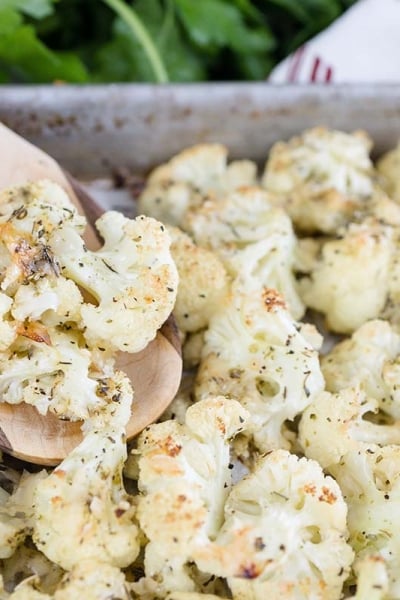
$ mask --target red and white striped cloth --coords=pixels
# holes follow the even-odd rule
[[[282,62],[273,70],[268,80],[272,83],[387,83],[400,82],[400,0],[360,0],[327,29],[305,44]]]

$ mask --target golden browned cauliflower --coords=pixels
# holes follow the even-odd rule
[[[311,327],[307,327],[304,336],[303,328],[293,320],[282,297],[275,291],[267,288],[258,292],[248,292],[235,287],[232,293],[221,306],[219,312],[215,313],[205,334],[205,343],[195,389],[196,398],[200,399],[211,393],[216,395],[221,394],[238,400],[250,413],[250,422],[244,434],[262,453],[277,448],[290,447],[287,437],[286,421],[292,421],[325,386],[319,364],[318,354],[307,338]]]
[[[373,193],[373,167],[369,154],[372,144],[366,132],[357,132],[350,134],[319,127],[308,130],[286,142],[278,142],[272,148],[265,167],[262,183],[267,190],[275,196],[278,204],[285,207],[297,229],[307,232],[316,232],[335,233],[338,228],[348,223],[356,211],[362,208]]]
[[[264,286],[276,289],[282,294],[294,318],[300,318],[304,313],[304,306],[299,296],[293,273],[293,269],[296,240],[290,219],[280,207],[274,206],[268,193],[257,187],[242,187],[220,199],[206,201],[201,207],[189,211],[184,226],[198,244],[216,252],[233,278],[240,280],[242,286],[249,290],[259,290]]]
[[[219,308],[220,303],[228,291],[230,282],[225,268],[216,254],[195,244],[187,234],[175,227],[168,227],[172,242],[171,247],[171,254],[178,271],[179,279],[178,292],[174,309],[174,314],[179,328],[184,332],[193,332],[205,328],[214,312]]]
[[[168,224],[181,226],[183,218],[188,210],[200,206],[207,198],[222,197],[228,192],[244,185],[253,185],[256,180],[256,165],[250,161],[234,161],[228,165],[227,161],[228,149],[220,144],[200,144],[184,150],[175,156],[168,162],[158,167],[150,174],[146,186],[139,199],[138,211],[150,215]]]
[[[324,243],[319,256],[309,274],[301,280],[299,286],[301,297],[307,306],[325,314],[328,328],[338,333],[350,333],[368,320],[379,317],[387,302],[390,286],[392,264],[396,250],[396,237],[394,229],[374,219],[368,219],[359,224],[352,223],[341,235]]]

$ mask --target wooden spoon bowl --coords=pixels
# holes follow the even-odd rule
[[[135,392],[132,407],[132,415],[127,427],[127,439],[132,438],[160,416],[171,402],[177,391],[181,379],[182,363],[180,341],[172,315],[157,334],[156,338],[143,350],[137,354],[119,353],[117,360],[117,367],[125,372],[131,380]],[[39,464],[48,465],[58,464],[82,440],[81,423],[62,420],[51,414],[42,417],[34,407],[24,403],[12,405],[0,401],[0,449],[18,458]],[[100,246],[95,230],[92,225],[93,217],[100,214],[95,204],[73,179],[69,177],[53,159],[0,123],[0,150],[2,157],[0,164],[0,188],[22,184],[45,178],[53,180],[63,187],[82,215],[86,214],[90,222],[85,233],[84,239],[88,247],[93,250]]]

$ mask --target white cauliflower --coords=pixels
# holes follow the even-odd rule
[[[241,280],[243,286],[250,290],[266,286],[277,289],[283,296],[295,318],[300,318],[304,313],[304,306],[298,295],[293,274],[294,253],[296,242],[290,219],[281,208],[273,206],[269,195],[262,189],[255,187],[240,188],[225,196],[224,200],[208,200],[199,208],[189,212],[183,226],[190,232],[197,244],[215,251],[219,256],[232,276]]]
[[[228,192],[244,185],[253,185],[256,180],[256,165],[250,161],[237,161],[227,164],[228,149],[220,144],[200,144],[184,150],[175,156],[168,162],[158,167],[150,174],[146,186],[139,199],[138,210],[168,224],[181,226],[185,215],[189,209],[199,206],[209,197],[221,197]]]
[[[351,224],[341,237],[326,242],[322,247],[321,256],[309,276],[302,279],[299,287],[302,298],[306,305],[325,314],[328,327],[335,332],[350,333],[369,319],[378,318],[388,298],[391,265],[396,246],[396,242],[393,228],[382,224],[374,220],[367,220],[360,224]]]
[[[385,563],[381,556],[377,555],[368,555],[356,561],[353,568],[357,576],[357,587],[355,595],[347,600],[387,600],[388,597],[389,585]]]
[[[398,467],[400,459],[400,422],[388,423],[373,419],[379,408],[378,402],[356,388],[347,388],[334,395],[326,392],[317,397],[311,406],[304,411],[299,427],[299,440],[307,456],[315,459],[334,476],[340,486],[348,506],[348,523],[350,535],[350,542],[359,558],[372,554],[379,556],[384,560],[388,575],[390,592],[387,597],[394,598],[400,597],[400,538],[397,534],[396,516],[400,507],[400,476]]]
[[[354,332],[351,337],[335,345],[329,353],[322,358],[321,363],[322,372],[325,378],[327,391],[337,392],[348,387],[360,386],[369,398],[377,401],[380,409],[395,420],[400,420],[400,336],[387,321],[375,320],[366,323]]]
[[[251,415],[250,424],[246,429],[245,436],[251,438],[258,449],[262,452],[281,447],[289,447],[285,432],[285,420],[292,420],[307,407],[324,386],[322,374],[319,367],[318,354],[302,334],[301,328],[291,317],[281,296],[275,291],[266,288],[260,293],[246,293],[237,288],[212,318],[206,335],[202,361],[199,369],[195,390],[196,397],[200,399],[208,394],[221,394],[239,400]]]
[[[279,597],[300,600],[332,600],[341,598],[342,586],[349,573],[354,554],[346,541],[347,536],[346,517],[347,509],[338,484],[330,477],[325,476],[320,466],[314,461],[292,455],[283,450],[276,450],[260,459],[254,471],[233,487],[225,504],[225,521],[214,541],[205,548],[199,548],[194,559],[201,569],[227,578],[234,600],[249,598],[260,600]]]
[[[54,231],[49,244],[58,257],[62,274],[72,280],[94,297],[98,305],[84,303],[81,308],[82,325],[86,339],[90,345],[103,346],[134,353],[144,348],[155,336],[157,331],[168,317],[174,305],[177,293],[178,279],[176,268],[169,252],[170,238],[163,225],[153,219],[141,216],[132,221],[119,213],[110,211],[105,213],[95,224],[104,242],[103,247],[94,252],[88,251],[77,231],[72,228],[65,228]]]
[[[80,315],[83,299],[78,287],[74,282],[61,276],[40,278],[37,282],[30,282],[18,288],[13,298],[11,315],[16,321],[23,322],[27,320],[30,322],[41,321],[46,327],[55,327],[59,325],[74,324],[75,329],[80,320]]]
[[[224,505],[231,483],[230,454],[229,440],[244,428],[247,414],[238,402],[220,397],[210,397],[193,405],[187,410],[185,424],[181,425],[176,421],[167,421],[148,427],[141,435],[138,442],[140,476],[138,484],[143,496],[139,498],[137,514],[141,528],[149,541],[145,550],[145,577],[157,582],[157,597],[164,597],[169,591],[196,591],[196,585],[190,574],[190,565],[195,549],[208,543],[217,533],[222,522]]]
[[[6,350],[13,343],[17,336],[17,324],[13,322],[10,313],[10,309],[13,303],[12,299],[4,293],[0,292],[0,352]]]
[[[86,346],[82,334],[77,330],[49,329],[37,325],[21,331],[19,341],[11,346],[7,352],[0,353],[0,394],[3,402],[14,404],[24,402],[35,406],[42,415],[49,411],[61,417],[76,420],[87,419],[90,414],[99,410],[108,402],[102,394],[103,381],[114,374],[114,365],[111,359],[96,363],[93,355]]]
[[[303,413],[299,427],[299,441],[307,456],[318,461],[323,468],[331,469],[335,465],[340,464],[348,452],[356,452],[360,449],[367,453],[370,444],[379,444],[383,445],[400,444],[400,421],[391,424],[375,422],[370,417],[378,413],[379,407],[378,402],[368,397],[357,388],[347,388],[335,394],[324,392],[318,396],[315,400]]]
[[[16,549],[32,531],[33,523],[33,497],[36,487],[39,483],[46,475],[45,470],[35,474],[31,474],[27,472],[23,473],[14,491],[10,494],[5,494],[0,504],[0,559],[8,558],[13,555]]]
[[[51,181],[41,181],[25,186],[19,186],[3,190],[0,194],[0,266],[1,290],[11,294],[22,284],[37,280],[48,275],[55,276],[59,275],[59,265],[49,244],[49,239],[54,231],[66,227],[74,229],[78,235],[83,235],[86,219],[78,214],[77,210],[61,187]]]
[[[308,130],[286,142],[279,142],[272,147],[262,179],[263,186],[276,197],[278,203],[286,208],[294,223],[295,227],[303,231],[333,233],[350,221],[357,210],[362,209],[373,193],[373,167],[369,155],[372,143],[364,131],[349,134],[320,127]]]
[[[370,444],[367,448],[351,451],[342,459],[340,464],[331,469],[342,490],[348,506],[348,525],[350,533],[350,542],[356,552],[357,556],[361,558],[372,554],[383,559],[387,573],[388,588],[387,598],[400,598],[400,539],[397,526],[397,517],[400,506],[400,478],[398,466],[400,459],[400,445],[383,446],[376,444]]]
[[[229,281],[225,268],[217,256],[212,252],[198,246],[182,231],[174,227],[167,227],[172,239],[171,254],[178,270],[179,280],[178,292],[174,309],[174,315],[181,332],[191,332],[199,330],[207,326],[211,316],[217,310],[222,299],[228,291]]]
[[[39,549],[51,560],[65,569],[73,569],[83,561],[90,559],[113,566],[125,567],[135,559],[139,551],[137,527],[134,522],[134,505],[122,486],[122,470],[126,455],[125,427],[130,417],[132,393],[129,381],[122,373],[116,373],[113,380],[108,381],[103,391],[109,402],[104,411],[85,423],[85,435],[83,440],[51,474],[37,486],[35,495],[34,524],[33,540]]]
[[[396,147],[383,155],[377,163],[376,167],[379,174],[382,178],[382,184],[389,196],[397,202],[400,202],[400,142]]]

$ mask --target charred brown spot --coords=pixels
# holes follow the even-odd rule
[[[217,417],[216,420],[217,427],[223,436],[224,435],[226,434],[226,427],[224,422],[222,418],[221,417]]]
[[[168,436],[164,441],[162,447],[166,454],[172,457],[178,456],[181,451],[182,447],[182,446],[178,444],[173,440],[172,436]]]
[[[284,300],[277,290],[265,287],[263,290],[262,295],[263,302],[269,312],[272,312],[279,308],[287,309],[286,304]]]
[[[121,508],[117,508],[116,510],[115,508],[115,514],[117,518],[119,518],[123,516],[125,513],[127,511]]]
[[[49,346],[53,345],[48,331],[46,327],[42,324],[33,320],[32,322],[23,323],[19,324],[16,330],[17,334],[21,336],[25,337],[39,343],[43,343]]]
[[[327,502],[328,504],[332,504],[336,502],[337,498],[335,494],[329,490],[330,489],[323,485],[322,490],[322,494],[318,497],[319,501]]]
[[[303,489],[304,489],[305,493],[312,494],[310,495],[315,495],[316,491],[316,486],[312,484],[306,484]]]
[[[254,547],[256,551],[261,551],[265,548],[265,544],[263,541],[262,537],[257,537],[254,542]]]
[[[260,570],[258,566],[253,563],[248,564],[250,565],[241,565],[239,571],[236,576],[241,578],[248,579],[252,579],[257,578],[260,574]]]

